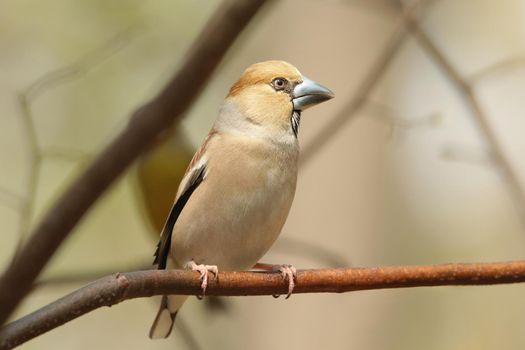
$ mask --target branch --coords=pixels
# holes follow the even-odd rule
[[[26,195],[19,211],[19,234],[17,248],[15,254],[21,249],[26,241],[27,235],[30,231],[36,198],[36,194],[39,183],[39,178],[44,157],[56,155],[65,156],[76,160],[78,152],[64,151],[58,153],[51,151],[43,151],[39,145],[38,139],[39,139],[32,105],[39,96],[48,91],[87,72],[94,67],[110,57],[124,47],[131,37],[132,30],[128,28],[113,37],[98,48],[87,54],[77,61],[68,66],[51,71],[38,78],[20,93],[18,95],[18,103],[20,107],[20,114],[22,125],[27,141],[29,156],[29,176],[27,180]]]
[[[488,117],[482,108],[475,94],[474,89],[443,53],[420,25],[417,18],[409,11],[405,11],[405,25],[420,45],[442,70],[463,98],[466,104],[471,110],[475,122],[482,136],[489,147],[492,158],[499,168],[510,195],[514,200],[518,213],[518,218],[525,227],[525,190],[521,185],[517,174],[510,161],[505,154],[503,146],[492,128]]]
[[[369,96],[386,72],[405,40],[406,36],[406,30],[401,19],[394,29],[393,33],[369,70],[365,75],[357,88],[355,93],[330,122],[325,126],[315,135],[314,139],[303,148],[301,152],[301,166],[305,166],[321,148],[339,132],[344,129],[344,125],[355,118],[360,110],[365,104],[367,96]]]
[[[315,136],[313,140],[302,149],[300,166],[304,167],[322,147],[338,133],[344,129],[345,124],[353,120],[358,114],[366,103],[368,97],[374,90],[388,69],[407,38],[407,31],[405,23],[405,13],[412,16],[416,16],[416,12],[422,12],[426,7],[430,6],[433,1],[429,0],[419,0],[406,7],[405,11],[399,14],[393,33],[380,53],[357,87],[355,93],[351,98],[335,116]],[[402,6],[401,4],[395,4],[387,8],[397,8],[399,13]]]
[[[22,318],[7,325],[0,329],[0,349],[10,349],[78,317],[103,306],[111,306],[129,299],[173,294],[186,295],[197,295],[201,292],[198,274],[192,271],[176,270],[150,270],[126,273],[118,273],[98,280]],[[497,263],[448,264],[425,266],[413,266],[311,270],[298,271],[294,293],[312,293],[333,292],[338,293],[362,290],[451,285],[480,285],[505,284],[525,282],[525,261]],[[286,294],[288,286],[279,273],[243,272],[221,272],[218,279],[210,281],[207,290],[207,295],[234,296]]]
[[[321,245],[301,239],[290,237],[281,237],[271,249],[275,252],[279,252],[306,258],[312,261],[317,261],[322,266],[330,267],[334,268],[340,266],[351,266],[349,260],[343,255],[331,249],[326,248]],[[150,261],[145,261],[141,263],[127,264],[128,268],[121,266],[110,266],[101,270],[75,271],[67,273],[54,275],[35,281],[33,288],[37,288],[60,285],[74,285],[78,286],[88,283],[119,270],[137,270],[150,269],[152,265]]]
[[[98,198],[123,172],[152,141],[186,112],[198,95],[227,50],[266,0],[230,1],[224,3],[212,17],[193,45],[176,75],[160,94],[149,103],[134,113],[128,125],[69,188],[48,212],[35,229],[28,241],[15,257],[0,279],[0,325],[4,323],[15,308],[29,291],[34,281],[61,243]]]
[[[301,166],[305,166],[321,148],[339,132],[344,129],[344,125],[355,118],[358,113],[365,104],[367,96],[373,91],[387,70],[406,38],[406,32],[402,24],[398,24],[392,36],[381,53],[365,76],[356,90],[355,94],[330,121],[330,122],[317,133],[312,141],[304,147],[301,153]]]
[[[522,68],[525,64],[525,57],[521,56],[513,57],[495,63],[486,67],[475,73],[468,79],[471,85],[472,85],[495,74],[502,73]]]

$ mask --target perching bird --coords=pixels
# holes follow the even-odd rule
[[[174,268],[187,268],[200,272],[203,294],[207,285],[209,272],[217,276],[218,270],[243,270],[253,268],[278,237],[290,210],[296,187],[299,147],[297,138],[301,114],[304,109],[335,97],[330,90],[305,77],[291,64],[281,61],[267,61],[251,65],[232,87],[222,106],[213,127],[194,156],[179,187],[174,204],[164,226],[155,256],[155,262],[159,269]],[[160,308],[149,334],[150,338],[165,338],[170,334],[177,312],[188,296],[163,296]],[[293,290],[295,269],[287,265],[275,265],[289,281],[289,294]]]

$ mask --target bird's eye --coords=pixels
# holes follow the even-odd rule
[[[287,80],[284,78],[275,78],[272,82],[272,84],[276,90],[282,90],[286,87],[287,83]]]

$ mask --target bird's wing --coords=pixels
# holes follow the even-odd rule
[[[176,201],[172,207],[162,231],[161,236],[154,255],[155,257],[153,264],[158,264],[158,269],[165,269],[166,267],[172,240],[172,232],[175,224],[182,210],[197,187],[201,184],[205,177],[206,173],[207,160],[205,155],[209,142],[219,134],[214,128],[209,133],[200,147],[195,154],[181,183]]]
[[[205,176],[206,166],[205,162],[196,167],[189,171],[186,175],[187,180],[182,190],[180,195],[175,202],[171,209],[162,231],[160,239],[158,243],[153,264],[158,264],[158,269],[166,269],[167,261],[171,245],[173,228],[182,210],[197,187],[201,184]]]

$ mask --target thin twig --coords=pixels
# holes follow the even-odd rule
[[[301,152],[301,166],[305,166],[322,147],[338,132],[343,129],[345,124],[354,119],[357,114],[364,105],[367,97],[377,85],[377,84],[389,66],[405,39],[407,33],[401,22],[394,30],[394,33],[372,67],[366,75],[360,84],[355,95],[351,99],[330,121],[326,126],[317,133],[315,137]]]
[[[100,47],[85,55],[82,58],[68,66],[54,70],[45,74],[36,80],[29,86],[25,89],[23,94],[29,103],[42,93],[46,92],[55,87],[60,86],[65,82],[70,81],[76,78],[80,75],[86,73],[97,65],[110,58],[126,45],[132,37],[132,35],[136,29],[129,28],[118,33]]]
[[[437,125],[440,119],[439,113],[433,113],[415,118],[409,118],[401,116],[394,108],[386,104],[368,98],[365,106],[371,110],[371,116],[378,118],[378,120],[382,121],[390,127],[394,132],[394,129],[405,129],[405,130],[418,128],[431,127]]]
[[[27,189],[26,198],[19,214],[19,230],[17,252],[21,249],[28,233],[31,225],[35,202],[36,193],[41,166],[44,157],[49,155],[39,147],[38,136],[34,121],[34,114],[32,110],[32,103],[42,94],[93,69],[96,65],[111,57],[128,42],[131,37],[132,29],[125,29],[106,42],[100,47],[85,55],[77,61],[65,67],[47,72],[37,79],[21,92],[18,95],[18,101],[20,108],[22,125],[25,132],[28,146],[29,156],[29,177],[27,181]],[[64,152],[63,156],[68,156],[74,158],[74,152]]]
[[[90,283],[105,276],[113,273],[120,269],[108,269],[98,270],[78,271],[70,273],[59,274],[36,280],[33,286],[34,289],[51,286],[59,286],[70,285],[72,284],[77,286]],[[128,267],[131,270],[146,270],[152,267],[151,259],[149,260],[151,261],[137,264],[129,264]]]
[[[525,57],[517,56],[519,57],[512,57],[495,63],[486,67],[475,73],[468,78],[468,81],[471,85],[489,77],[495,74],[522,68],[525,66]]]
[[[339,132],[344,129],[344,125],[355,118],[360,110],[366,103],[367,98],[382,78],[404,42],[407,36],[407,32],[404,22],[405,15],[401,13],[402,5],[395,0],[393,7],[397,8],[400,14],[392,34],[385,47],[360,84],[355,93],[347,104],[330,121],[301,152],[301,166],[305,166],[322,147]],[[407,7],[406,12],[414,16],[418,13],[420,17],[422,11],[434,2],[431,0],[420,0]]]
[[[438,65],[459,92],[470,109],[481,135],[489,147],[490,154],[498,168],[510,195],[514,200],[518,213],[518,217],[525,227],[525,190],[521,185],[517,175],[510,161],[505,154],[502,144],[499,140],[491,125],[488,117],[482,108],[476,96],[473,88],[438,47],[419,24],[418,19],[413,16],[410,12],[406,12],[404,17],[406,26],[416,39],[419,44]]]
[[[156,295],[199,295],[201,291],[199,276],[196,272],[180,270],[152,270],[126,273],[118,273],[98,280],[0,329],[0,349],[9,349],[91,311],[104,306],[112,306],[125,300]],[[485,285],[519,283],[525,282],[525,261],[501,263],[446,264],[442,265],[333,269],[298,271],[294,293],[339,293],[362,290],[455,285]],[[280,273],[234,272],[221,272],[217,279],[210,282],[206,291],[207,295],[238,296],[287,294],[288,282],[284,281]]]
[[[21,208],[19,215],[19,228],[16,252],[17,253],[22,249],[24,242],[29,230],[34,209],[36,193],[40,171],[42,157],[39,151],[37,134],[36,129],[31,112],[31,105],[25,93],[21,93],[18,97],[18,101],[21,109],[21,119],[24,131],[25,130],[29,154],[29,176],[27,180],[27,192],[25,196],[24,204]]]
[[[267,1],[263,0],[242,1],[226,1],[212,17],[193,45],[176,75],[161,93],[149,103],[134,113],[128,125],[73,183],[37,225],[31,237],[14,259],[0,279],[0,324],[4,323],[15,308],[30,290],[34,281],[59,246],[102,193],[108,188],[153,140],[185,113],[199,94],[226,51],[259,9]]]
[[[454,161],[458,161],[464,163],[469,163],[474,165],[483,166],[487,166],[492,165],[492,159],[489,158],[487,154],[483,152],[478,149],[473,149],[466,145],[456,144],[449,144],[444,146],[440,152],[440,156],[448,160]]]

